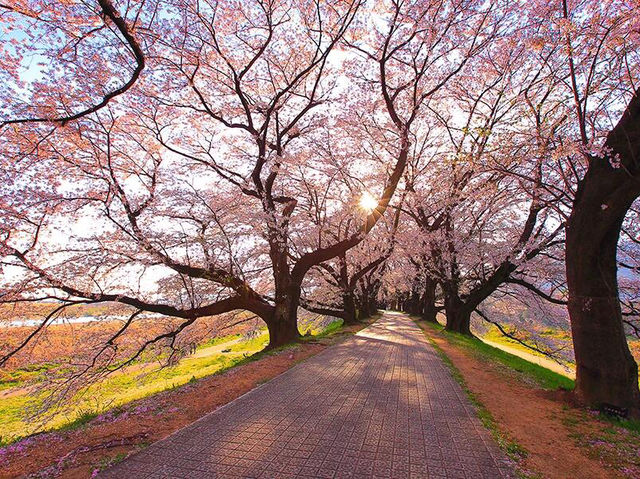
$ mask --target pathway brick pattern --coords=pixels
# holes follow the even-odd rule
[[[481,423],[467,397],[416,325],[405,316],[387,313],[377,322],[343,343],[330,348],[137,454],[101,474],[102,478],[419,478],[457,478],[490,479],[514,477],[510,461],[504,456]]]

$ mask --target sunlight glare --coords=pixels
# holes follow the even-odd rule
[[[378,200],[375,199],[369,192],[365,191],[362,195],[360,199],[359,204],[362,209],[370,212],[375,209],[378,205]]]

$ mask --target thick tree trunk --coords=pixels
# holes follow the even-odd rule
[[[617,244],[625,215],[640,193],[640,168],[638,162],[640,151],[640,90],[638,88],[617,125],[608,133],[603,150],[608,152],[607,158],[591,157],[585,177],[579,182],[566,232],[566,269],[569,294],[569,310],[577,369],[576,374],[576,395],[589,404],[608,403],[630,409],[635,416],[640,415],[640,397],[637,366],[629,351],[623,326],[617,280]]]
[[[473,336],[470,330],[470,324],[471,312],[465,309],[450,309],[446,311],[446,324],[445,329],[449,331],[455,332],[469,336]]]
[[[359,307],[360,319],[365,319],[370,317],[371,315],[371,300],[370,300],[368,295],[366,294],[362,296]]]
[[[278,295],[280,300],[276,302],[273,314],[270,320],[266,321],[269,334],[269,343],[268,348],[271,349],[279,347],[297,340],[300,336],[297,324],[297,315],[299,304],[300,288],[290,287],[287,292],[282,295]]]
[[[270,337],[268,349],[276,348],[297,340],[300,336],[297,324],[297,315],[300,302],[302,278],[293,279],[289,265],[286,241],[283,242],[282,232],[275,228],[269,230],[270,257],[273,265],[273,275],[275,290],[274,311],[270,320],[266,321]]]
[[[457,294],[445,292],[445,303],[446,323],[445,328],[446,330],[470,336],[472,335],[470,330],[471,310],[468,309]]]
[[[297,315],[292,316],[289,311],[283,311],[280,316],[274,314],[274,320],[267,322],[267,325],[269,333],[269,342],[268,349],[276,348],[287,344],[297,340],[300,336],[297,327]]]
[[[623,220],[627,209],[622,207],[615,218],[606,218],[617,213],[611,210],[618,204],[603,194],[607,189],[606,173],[599,176],[587,175],[581,191],[575,202],[568,224],[566,236],[566,267],[569,292],[569,310],[577,369],[576,374],[576,394],[584,401],[593,405],[607,403],[630,409],[636,416],[640,411],[640,397],[637,366],[629,350],[623,326],[617,281],[617,244]]]
[[[429,278],[425,282],[425,290],[424,294],[422,298],[422,307],[421,316],[423,320],[430,322],[437,322],[437,309],[435,304],[436,298],[436,289],[437,283]]]
[[[376,299],[373,299],[368,302],[367,312],[367,316],[370,317],[378,313],[378,304]]]
[[[425,321],[433,323],[437,323],[437,315],[438,311],[434,304],[429,302],[429,304],[425,304],[425,306],[421,314],[421,319]]]
[[[271,245],[270,255],[272,259],[274,267],[275,298],[274,311],[270,321],[266,321],[270,336],[268,348],[272,349],[282,346],[298,339],[300,335],[297,324],[297,316],[301,292],[301,281],[294,281],[290,272],[286,250],[280,248],[280,244],[275,240]],[[277,240],[277,233],[273,235]]]
[[[345,324],[350,325],[356,324],[359,319],[358,311],[356,307],[354,295],[351,291],[343,292],[343,304],[344,314],[343,318]]]
[[[363,309],[363,318],[369,318],[373,316],[373,315],[377,313],[377,308],[375,300],[372,300],[368,298]]]

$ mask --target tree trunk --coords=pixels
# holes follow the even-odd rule
[[[298,339],[300,335],[297,329],[297,317],[294,315],[293,320],[288,312],[277,319],[275,314],[274,316],[274,320],[267,323],[269,334],[269,344],[267,349],[272,349],[291,343]]]
[[[576,374],[576,395],[589,404],[608,403],[629,409],[634,416],[640,415],[640,397],[637,366],[629,350],[623,326],[617,280],[617,244],[625,215],[640,194],[640,167],[638,161],[640,154],[640,87],[635,93],[619,121],[607,136],[603,150],[609,153],[604,157],[591,157],[585,177],[579,182],[566,230],[566,269],[569,294],[569,310],[577,369]]]
[[[365,319],[370,317],[371,315],[371,301],[368,296],[366,292],[361,298],[361,300],[359,306],[360,319]]]
[[[287,256],[284,250],[279,249],[280,244],[276,241],[271,246],[271,250],[270,255],[272,259],[274,267],[275,299],[274,311],[271,320],[267,324],[270,336],[268,349],[276,348],[292,342],[298,339],[300,335],[297,325],[297,316],[301,292],[301,281],[297,282],[292,279],[287,260]]]
[[[276,302],[274,312],[271,318],[267,323],[269,334],[269,342],[268,349],[276,348],[292,342],[298,339],[300,335],[297,324],[297,315],[299,303],[300,288],[290,287],[288,292],[281,296],[281,300]]]
[[[446,330],[470,336],[472,336],[470,329],[471,312],[462,301],[457,294],[445,292]]]
[[[367,299],[363,308],[363,317],[369,318],[373,316],[373,315],[377,313],[377,309],[375,300],[372,300],[368,298]]]
[[[356,308],[355,299],[353,294],[351,291],[343,292],[343,304],[344,314],[343,318],[345,324],[350,325],[356,324],[358,321],[358,311]]]
[[[588,172],[574,204],[568,223],[566,237],[566,268],[569,293],[569,309],[576,363],[576,395],[588,404],[597,405],[607,403],[630,409],[636,416],[640,411],[640,397],[637,366],[629,350],[623,326],[617,281],[617,243],[627,207],[614,211],[620,202],[611,200],[609,179],[604,171],[597,176]]]
[[[276,348],[297,340],[300,336],[297,324],[297,315],[300,302],[302,278],[293,279],[289,265],[286,241],[282,242],[282,233],[277,228],[269,230],[270,257],[272,262],[275,291],[274,306],[274,311],[270,320],[266,321],[270,336],[268,349]]]
[[[426,304],[421,314],[421,319],[425,321],[433,323],[437,323],[437,315],[438,311],[433,303],[428,303],[430,304]]]
[[[455,332],[469,336],[473,336],[470,330],[470,324],[471,312],[465,309],[449,309],[446,313],[446,324],[445,329],[449,331]]]
[[[437,309],[435,304],[436,298],[436,289],[437,283],[429,278],[425,282],[425,290],[424,294],[422,298],[422,305],[421,316],[423,320],[434,323],[437,322]]]

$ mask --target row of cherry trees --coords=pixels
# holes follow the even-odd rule
[[[469,59],[467,66],[473,75],[459,75],[446,84],[446,93],[420,114],[405,177],[406,200],[398,207],[404,215],[393,256],[386,263],[387,303],[435,321],[437,313],[444,312],[447,329],[469,335],[472,312],[490,321],[482,305],[491,295],[508,294],[531,298],[527,292],[556,305],[568,305],[577,366],[577,394],[589,402],[616,404],[639,412],[637,366],[628,349],[626,335],[639,330],[633,319],[637,317],[637,217],[633,205],[638,196],[639,112],[638,107],[638,41],[637,8],[631,2],[585,2],[535,2],[526,12],[526,23],[514,27],[519,37],[499,36]],[[377,247],[378,254],[367,256],[371,262],[388,257]],[[620,266],[623,296],[621,301],[617,281]],[[361,263],[353,262],[355,275]]]
[[[442,310],[448,329],[469,334],[472,313],[487,317],[482,304],[496,293],[523,290],[556,304],[568,303],[577,365],[577,392],[585,401],[639,408],[637,366],[627,347],[625,325],[637,312],[638,233],[634,203],[640,194],[640,101],[638,97],[640,29],[638,7],[630,0],[535,0],[524,6],[505,1],[451,0],[410,1],[216,0],[91,1],[74,3],[19,0],[0,5],[5,30],[0,65],[2,80],[0,238],[2,303],[52,301],[52,311],[16,345],[3,347],[1,365],[28,351],[58,315],[80,303],[120,302],[132,310],[120,329],[99,339],[78,362],[67,387],[79,387],[89,371],[113,372],[153,349],[178,348],[183,333],[200,318],[243,309],[264,320],[273,348],[296,339],[298,307],[354,321],[372,314],[378,301],[392,298],[432,322]],[[145,312],[174,318],[160,334],[130,338],[129,326]],[[617,264],[624,269],[620,299]],[[374,196],[371,206],[360,198]]]

